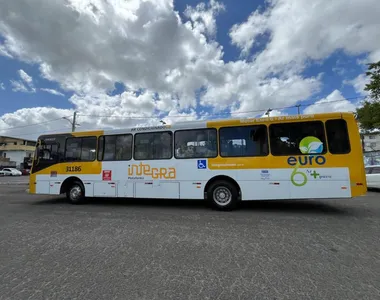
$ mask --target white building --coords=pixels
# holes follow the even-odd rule
[[[364,150],[364,152],[367,152],[380,151],[380,132],[376,131],[374,131],[370,133],[363,134]]]
[[[364,151],[364,162],[366,166],[369,165],[379,165],[380,163],[380,130],[373,130],[370,132],[365,132],[361,131],[363,149]]]
[[[35,150],[36,141],[23,139],[4,136],[0,136],[0,167],[6,167],[27,168],[31,166],[24,166],[24,161],[27,161],[31,159]]]

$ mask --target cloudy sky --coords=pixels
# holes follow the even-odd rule
[[[162,0],[33,0],[12,1],[0,0],[0,134],[32,138],[47,132],[70,131],[70,123],[61,117],[72,117],[74,111],[78,112],[79,130],[155,124],[162,120],[173,122],[195,119],[260,116],[269,108],[274,109],[272,115],[297,113],[296,104],[305,113],[335,111],[353,111],[364,95],[366,63],[380,60],[380,2],[376,0],[269,0],[265,1],[227,0],[222,1]]]

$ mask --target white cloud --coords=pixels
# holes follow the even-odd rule
[[[65,116],[70,116],[74,113],[70,110],[42,107],[36,107],[34,108],[27,108],[18,110],[12,113],[5,114],[0,117],[0,135],[6,135],[26,138],[29,139],[36,139],[41,134],[49,132],[67,132],[72,130],[68,121],[61,119]],[[42,123],[42,124],[30,126],[31,124],[35,124],[37,123]]]
[[[6,88],[3,82],[0,82],[0,90],[6,90]]]
[[[135,1],[131,4],[115,0],[106,2],[92,1],[71,1],[69,6],[63,2],[38,0],[34,2],[24,1],[12,1],[6,4],[6,9],[0,9],[0,17],[3,21],[0,25],[0,33],[6,38],[5,49],[19,59],[39,64],[42,75],[47,79],[59,82],[63,88],[74,91],[82,95],[92,92],[102,92],[112,90],[115,82],[123,82],[132,90],[146,88],[159,93],[180,94],[185,106],[194,104],[194,90],[211,78],[205,77],[212,63],[221,59],[221,50],[217,44],[208,44],[200,33],[190,30],[189,25],[182,24],[178,13],[174,12],[172,1]],[[208,19],[206,27],[212,29],[212,20]],[[217,2],[213,2],[212,12],[218,6]],[[44,22],[34,22],[35,18],[38,18]],[[194,68],[198,68],[197,73],[193,77]],[[12,18],[7,17],[12,13]]]
[[[59,82],[64,89],[70,89],[82,96],[101,95],[113,88],[114,82],[123,82],[130,90],[147,89],[150,93],[157,92],[160,99],[156,104],[157,110],[171,111],[174,100],[180,111],[196,107],[195,89],[206,87],[201,103],[217,109],[234,105],[240,111],[244,109],[256,109],[270,105],[275,107],[284,104],[288,105],[308,97],[319,87],[319,78],[303,78],[297,74],[288,73],[278,78],[266,78],[269,73],[259,73],[257,64],[240,61],[224,64],[222,48],[214,41],[207,41],[206,35],[216,33],[215,16],[225,9],[223,5],[215,1],[186,10],[191,22],[181,23],[179,16],[173,9],[171,1],[158,1],[135,2],[129,6],[114,0],[107,3],[91,1],[84,3],[80,1],[72,2],[70,7],[65,6],[60,2],[38,0],[38,4],[25,1],[8,2],[7,7],[15,16],[0,25],[0,31],[6,38],[7,50],[20,59],[40,64],[41,73],[45,78]],[[30,19],[32,15],[38,16],[45,22],[34,22]],[[87,107],[99,103],[89,101]],[[60,24],[65,24],[64,29]]]
[[[77,110],[82,112],[82,119],[89,123],[89,125],[102,128],[123,127],[127,127],[145,124],[158,124],[162,120],[169,124],[185,120],[194,120],[202,116],[197,114],[192,108],[189,112],[181,112],[177,100],[171,99],[171,105],[167,112],[162,111],[158,114],[154,112],[159,111],[158,107],[162,105],[162,101],[169,101],[169,99],[156,99],[155,95],[148,91],[141,94],[126,91],[119,95],[111,96],[107,95],[91,96],[81,96],[75,95],[70,98],[70,102],[73,103]]]
[[[353,112],[356,110],[356,106],[348,100],[344,98],[340,91],[335,90],[325,98],[318,101],[304,109],[303,114],[312,114],[330,112]]]
[[[151,92],[146,92],[141,94],[137,94],[133,92],[125,92],[120,95],[112,96],[103,94],[96,96],[87,95],[83,96],[74,95],[69,100],[75,107],[78,112],[77,121],[80,125],[76,130],[106,129],[131,127],[149,125],[159,125],[161,119],[168,124],[184,121],[207,118],[207,114],[197,114],[192,108],[187,112],[180,111],[178,101],[173,100],[172,107],[169,111],[159,114],[161,115],[154,114],[157,110],[157,106],[161,100],[156,98]],[[73,117],[74,110],[51,108],[53,107],[38,107],[34,108],[27,108],[3,115],[0,119],[0,134],[35,139],[41,134],[48,132],[67,132],[71,130],[70,123],[61,117]],[[39,125],[28,126],[28,125],[43,122],[43,124]],[[20,126],[26,126],[26,127],[11,129]]]
[[[0,46],[0,54],[39,66],[43,78],[59,83],[60,87],[76,93],[70,100],[79,114],[82,128],[133,126],[143,124],[157,123],[161,119],[169,122],[189,118],[206,118],[207,114],[198,115],[196,111],[207,109],[216,112],[229,109],[238,116],[245,117],[258,114],[258,110],[291,106],[309,98],[321,89],[321,76],[307,77],[302,73],[309,60],[322,60],[335,51],[342,50],[349,54],[369,53],[371,57],[377,55],[380,44],[379,20],[375,8],[378,0],[364,0],[349,4],[342,0],[336,0],[333,5],[325,0],[316,0],[311,4],[302,0],[270,0],[267,10],[253,12],[247,21],[232,27],[229,33],[233,44],[237,45],[245,55],[255,46],[261,34],[268,33],[269,41],[261,52],[257,52],[252,60],[239,60],[226,63],[223,59],[223,49],[213,38],[217,30],[215,19],[225,8],[221,3],[213,1],[186,10],[187,19],[182,20],[174,9],[172,0],[122,1],[76,0],[60,1],[34,0],[0,1],[0,34],[4,41]],[[127,92],[114,96],[106,95],[113,88],[116,81],[127,86]],[[25,75],[24,81],[15,82],[12,87],[20,90],[28,89]],[[44,118],[37,113],[40,108],[27,111],[38,121]],[[61,111],[47,107],[44,116],[51,110],[52,117]],[[19,111],[14,113],[15,119],[24,124]],[[114,118],[96,118],[85,115],[118,116]],[[202,89],[200,101],[194,95]],[[133,91],[144,90],[141,95]]]
[[[380,49],[378,49],[376,50],[369,55],[369,57],[368,61],[371,62],[371,63],[380,61]]]
[[[25,86],[23,82],[21,81],[10,80],[11,85],[12,87],[12,91],[17,92],[25,92],[25,93],[29,92],[29,89]]]
[[[34,89],[33,81],[32,77],[27,74],[26,72],[21,69],[18,71],[19,77],[20,75],[21,80],[10,80],[12,88],[12,91],[17,92],[31,93],[35,93],[36,91],[35,87]]]
[[[7,50],[7,47],[4,45],[0,44],[0,55],[3,56],[10,58],[14,58],[13,57]]]
[[[346,73],[346,69],[342,67],[334,67],[333,66],[332,71],[341,76],[342,76]]]
[[[31,76],[27,74],[24,70],[20,69],[18,72],[20,77],[21,77],[22,80],[30,86],[33,86],[33,80]]]
[[[234,24],[229,33],[232,43],[238,47],[242,50],[242,54],[247,55],[251,49],[254,44],[256,38],[260,35],[264,34],[268,29],[268,17],[267,13],[261,15],[258,11],[254,11],[249,17],[247,21],[240,24]]]
[[[51,94],[59,96],[64,96],[64,94],[56,90],[47,88],[42,88],[39,90],[44,91]]]
[[[346,0],[334,0],[333,4],[328,0],[315,0],[312,4],[308,1],[300,0],[270,0],[268,8],[262,13],[254,11],[247,21],[233,28],[232,42],[238,45],[243,52],[251,49],[253,40],[257,35],[266,31],[270,32],[270,40],[265,50],[258,54],[256,62],[265,70],[269,67],[272,71],[277,72],[288,65],[302,69],[307,59],[319,60],[325,58],[340,48],[348,54],[370,53],[370,56],[378,56],[380,45],[380,30],[379,32],[380,19],[376,8],[380,8],[378,0],[352,1],[348,6]]]
[[[169,124],[201,118],[193,109],[186,113],[180,112],[175,108],[160,117],[158,116],[153,116],[154,106],[154,100],[148,95],[140,95],[137,97],[127,92],[117,96],[109,96],[103,95],[97,99],[86,97],[73,96],[70,100],[80,111],[77,116],[77,121],[80,125],[76,131],[83,131],[95,129],[105,129],[130,127],[152,125],[160,125],[160,119]],[[17,110],[16,112],[3,115],[0,119],[0,135],[5,135],[21,137],[31,139],[37,139],[38,136],[50,132],[71,132],[71,125],[68,121],[63,119],[63,117],[72,118],[74,110],[51,108],[53,107],[37,107]],[[142,113],[140,110],[142,106],[147,109]],[[86,110],[87,104],[91,102],[91,106]],[[42,124],[32,125],[41,122]]]
[[[365,86],[369,83],[369,79],[365,74],[361,74],[354,78],[354,79],[349,81],[345,81],[346,84],[349,84],[353,86],[356,92],[364,96],[366,96],[369,94],[368,92],[364,90]]]
[[[195,30],[199,33],[205,33],[210,36],[214,36],[216,32],[216,26],[215,17],[221,12],[225,10],[225,6],[221,3],[214,0],[210,0],[209,6],[202,2],[198,4],[195,8],[188,6],[184,14],[193,21],[194,26],[194,30]]]
[[[201,103],[205,105],[210,105],[224,110],[232,101],[235,105],[230,109],[235,113],[239,113],[239,116],[246,117],[252,116],[258,110],[266,111],[269,108],[285,107],[293,105],[297,102],[309,98],[314,92],[319,91],[320,83],[318,78],[303,78],[297,75],[281,78],[272,78],[264,79],[257,75],[253,66],[248,70],[241,72],[240,68],[235,68],[235,65],[230,65],[226,73],[231,79],[224,86],[210,86],[206,94],[201,99]]]

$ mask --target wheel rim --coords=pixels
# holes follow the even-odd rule
[[[213,194],[213,198],[214,200],[218,205],[223,206],[227,205],[231,202],[232,198],[232,194],[230,190],[228,188],[224,187],[218,187],[214,190]]]
[[[80,187],[78,186],[74,186],[70,191],[70,197],[72,200],[76,200],[80,199],[81,195],[82,195],[82,191]]]

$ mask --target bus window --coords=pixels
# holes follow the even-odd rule
[[[116,136],[105,136],[104,139],[104,153],[103,160],[108,161],[110,161],[115,160],[116,146]]]
[[[47,144],[43,143],[38,145],[36,150],[38,162],[41,163],[41,162],[46,163],[46,162],[53,163],[57,162],[59,157],[58,149],[58,145],[55,143],[51,144]]]
[[[74,138],[69,138],[66,140],[65,157],[65,161],[91,161],[95,160],[96,154],[96,137],[76,137]]]
[[[347,126],[346,121],[342,119],[336,119],[334,120],[330,120],[326,121],[326,129],[328,142],[329,152],[333,154],[346,154],[350,152],[350,144]]]
[[[175,132],[175,158],[211,158],[217,156],[217,133],[216,129],[196,129],[194,130],[179,130]]]
[[[81,150],[81,138],[69,138],[66,140],[65,159],[67,161],[78,161],[80,160]]]
[[[130,160],[132,157],[132,135],[130,134],[128,135],[121,135],[117,136],[116,141],[116,160]]]
[[[96,141],[97,141],[96,137],[83,137],[82,140],[81,151],[81,155],[80,160],[83,161],[94,161],[96,156]]]
[[[172,147],[173,143],[172,138],[172,132],[154,132],[150,133],[139,133],[135,135],[134,160],[147,160],[170,159],[172,156]]]
[[[300,122],[292,123],[274,124],[270,125],[270,143],[272,155],[279,156],[284,156],[308,154],[322,154],[326,153],[326,145],[323,122],[319,121],[310,121],[308,122]],[[301,141],[306,137],[311,137],[311,142],[301,146]]]
[[[117,135],[103,136],[99,138],[98,160],[108,161],[112,161],[129,160],[132,158],[132,134],[125,134],[123,135]]]
[[[229,127],[221,128],[219,132],[220,142],[220,153],[222,157],[243,157],[264,156],[268,155],[268,144],[267,127],[264,125],[257,125],[253,126],[249,126]]]

